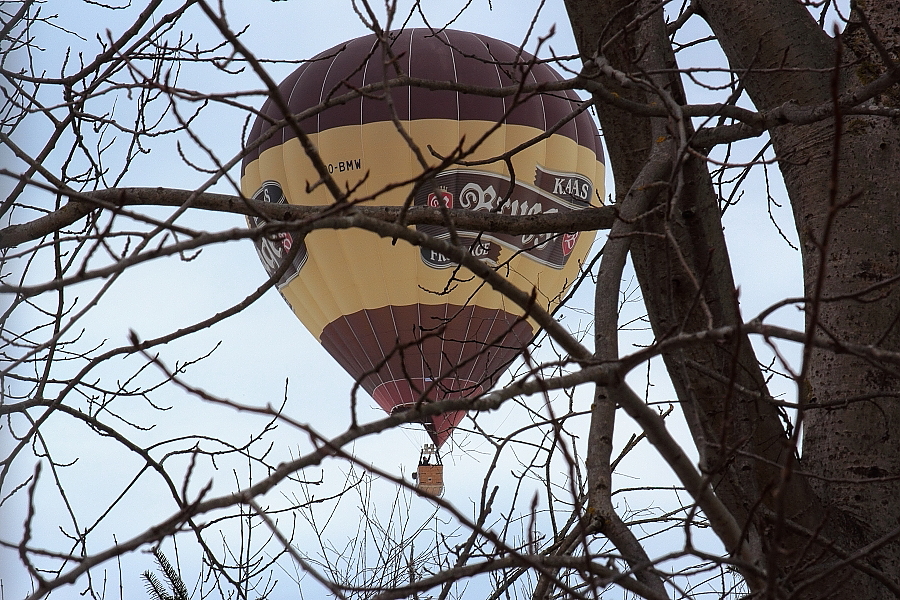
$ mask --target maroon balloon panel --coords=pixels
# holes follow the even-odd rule
[[[499,87],[520,84],[551,83],[564,79],[549,65],[541,62],[530,63],[534,58],[511,44],[479,34],[446,29],[436,33],[422,28],[405,30],[392,34],[391,51],[398,57],[395,63],[401,72],[417,78],[490,87]],[[527,97],[498,98],[444,90],[434,91],[417,87],[396,87],[391,89],[391,100],[398,117],[404,121],[440,118],[456,120],[479,120],[534,127],[545,130],[576,108],[580,100],[574,91],[567,90]],[[299,67],[280,84],[279,89],[294,115],[367,85],[397,77],[397,69],[383,66],[382,50],[373,34],[352,40],[324,51]],[[306,134],[315,134],[337,127],[390,120],[391,114],[386,102],[379,98],[360,96],[321,112],[299,123]],[[603,152],[596,126],[590,116],[585,111],[556,131],[589,149],[603,162]],[[248,137],[248,145],[255,143],[274,121],[285,118],[275,103],[267,100],[260,112],[268,118],[257,118]],[[247,154],[243,162],[245,167],[259,157],[259,153],[296,137],[293,128],[286,127]],[[517,105],[507,114],[513,104]]]
[[[478,396],[492,387],[496,379],[532,338],[534,332],[526,320],[504,312],[471,305],[467,306],[417,304],[412,306],[389,306],[372,310],[364,310],[344,316],[328,325],[322,333],[321,342],[328,351],[362,386],[387,413],[414,407],[419,401]],[[465,414],[462,410],[430,418],[425,425],[437,445],[441,446]]]

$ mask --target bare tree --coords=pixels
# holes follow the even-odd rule
[[[565,0],[578,55],[557,56],[539,29],[545,4],[538,3],[520,47],[540,57],[497,61],[512,82],[502,88],[419,79],[400,69],[391,34],[415,19],[437,32],[457,19],[437,21],[421,6],[350,4],[393,72],[370,86],[345,86],[302,114],[290,114],[276,82],[310,56],[266,56],[223,4],[200,0],[121,7],[90,2],[77,6],[94,21],[73,26],[46,3],[27,1],[1,5],[3,99],[2,312],[2,454],[0,488],[4,590],[27,580],[32,599],[75,589],[92,597],[123,596],[144,579],[159,598],[169,593],[152,571],[155,558],[174,594],[256,599],[307,590],[339,597],[764,597],[771,598],[900,597],[900,405],[900,12],[891,0],[844,4],[730,0],[685,2]],[[266,137],[249,135],[265,97],[280,107],[267,134],[304,137],[302,121],[359,97],[389,99],[393,88],[440,90],[523,101],[581,90],[591,97],[557,125],[595,109],[614,173],[614,202],[574,213],[526,218],[442,207],[385,208],[336,183],[311,142],[303,147],[333,203],[323,208],[272,204],[242,195],[237,167]],[[542,329],[510,376],[485,394],[432,402],[383,418],[364,412],[356,384],[334,399],[325,361],[284,382],[299,361],[297,342],[280,338],[285,351],[252,334],[290,260],[252,282],[227,266],[235,254],[252,255],[248,241],[355,228],[437,252],[501,293]],[[511,235],[606,231],[604,244],[553,314],[453,234],[443,240],[411,225]],[[788,245],[796,237],[803,266],[802,297],[783,297],[756,316],[742,314],[729,254],[741,249],[722,229],[738,201],[771,211],[778,198],[770,179],[782,180],[797,233],[777,229]],[[478,477],[442,497],[422,492],[379,441],[430,417],[469,410],[452,456]],[[418,191],[453,164],[471,165],[472,139],[445,155],[408,140],[421,165],[421,175],[404,184]],[[551,62],[568,78],[537,84],[526,76],[538,62]],[[279,376],[249,386],[244,369],[264,364]],[[802,312],[804,325],[792,330],[773,319],[790,310]],[[641,346],[629,349],[624,341],[634,323],[646,323]],[[640,389],[637,382],[659,359],[665,366]],[[195,298],[205,276],[216,298]],[[722,62],[693,63],[702,47]],[[672,398],[648,391],[671,382]],[[663,475],[645,473],[652,462],[667,465]],[[160,153],[180,158],[172,173]],[[622,471],[644,476],[629,485]],[[225,120],[234,139],[221,140]],[[766,186],[749,183],[762,172]]]

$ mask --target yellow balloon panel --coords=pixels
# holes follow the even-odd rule
[[[520,315],[504,298],[486,286],[477,291],[480,281],[463,268],[450,283],[454,269],[451,265],[430,266],[423,261],[423,251],[401,241],[395,244],[374,234],[357,230],[316,230],[306,237],[309,258],[299,274],[281,290],[297,315],[317,338],[326,325],[340,316],[364,309],[417,304],[475,304],[491,309],[504,309]],[[310,136],[339,187],[353,187],[367,177],[351,200],[375,194],[391,183],[415,179],[422,169],[392,123],[378,122],[359,127],[341,127]],[[501,212],[521,214],[550,207],[545,198],[559,196],[576,181],[588,182],[593,192],[583,199],[598,205],[598,190],[602,190],[603,166],[589,150],[562,136],[552,136],[520,151],[513,159],[517,185]],[[592,240],[590,235],[580,235],[562,263],[550,265],[524,253],[512,258],[524,246],[537,244],[537,239],[489,241],[492,255],[485,258],[495,265],[509,264],[508,280],[526,290],[537,287],[545,309],[574,279]],[[266,151],[246,169],[242,184],[245,194],[251,195],[267,180],[281,182],[288,203],[305,205],[327,205],[334,202],[323,185],[307,194],[306,188],[319,177],[295,138]],[[437,151],[452,152],[461,140],[478,140],[494,123],[423,120],[409,126],[410,137],[424,149],[429,145]],[[503,199],[499,186],[508,184],[508,173],[502,161],[471,168],[447,169],[456,181],[477,176],[480,183],[470,182],[461,187],[471,198],[468,205],[457,204],[453,207],[491,209]],[[541,131],[526,126],[502,125],[467,160],[489,157],[534,139]],[[400,206],[407,200],[413,186],[408,185],[381,194],[369,204]],[[559,210],[567,203],[557,198],[549,210]],[[426,160],[435,165],[439,160],[426,151]],[[541,173],[545,180],[541,187],[535,180]],[[572,165],[587,166],[573,173]],[[449,293],[438,295],[449,286]]]

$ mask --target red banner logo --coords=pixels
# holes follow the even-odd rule
[[[427,197],[427,205],[435,208],[439,207],[439,196],[441,201],[446,208],[453,208],[453,195],[446,189],[443,188],[439,189],[437,194],[433,193],[429,193]]]
[[[573,233],[567,233],[563,235],[561,239],[562,249],[563,255],[567,256],[571,253],[575,246],[579,235],[578,231]]]

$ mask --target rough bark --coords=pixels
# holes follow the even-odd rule
[[[801,243],[808,332],[832,336],[837,340],[895,351],[900,348],[900,179],[900,123],[894,118],[855,115],[802,126],[783,125],[770,131],[791,202]],[[809,349],[803,369],[804,432],[803,449],[804,468],[816,476],[813,485],[841,526],[845,547],[852,551],[896,532],[900,523],[900,378],[897,371],[850,354]],[[860,3],[838,41],[828,37],[798,3],[702,2],[704,13],[735,69],[751,69],[745,80],[749,95],[760,109],[770,109],[792,100],[802,106],[821,104],[865,85],[888,70],[897,70],[900,52],[900,3],[889,0]],[[896,581],[900,580],[900,545],[894,540],[866,559]],[[895,86],[870,104],[898,108],[900,94]],[[865,597],[877,598],[886,595],[883,585],[864,577]],[[817,404],[846,401],[846,405],[817,408]],[[764,30],[766,43],[761,45],[752,38]]]
[[[773,405],[766,402],[766,388],[746,336],[738,336],[726,344],[701,345],[664,357],[706,469],[717,479],[717,494],[759,543],[772,595],[793,591],[818,597],[836,585],[812,579],[830,563],[897,529],[898,460],[896,395],[876,397],[900,388],[896,373],[852,356],[825,351],[809,351],[802,384],[810,402],[867,396],[867,400],[836,409],[805,411],[804,463],[797,462]],[[900,156],[897,122],[881,117],[853,117],[842,124],[839,185],[830,201],[835,130],[834,119],[803,126],[783,125],[770,130],[802,238],[807,297],[826,301],[807,303],[808,315],[820,325],[809,332],[837,335],[838,339],[896,350],[900,331],[897,282],[900,235]],[[704,162],[693,156],[672,158],[682,163],[657,198],[657,210],[641,220],[644,236],[635,236],[630,249],[654,331],[660,340],[673,333],[741,323],[714,191]],[[711,26],[758,109],[772,109],[790,102],[810,107],[828,103],[833,96],[869,82],[886,70],[884,52],[859,33],[862,25],[845,32],[849,54],[867,57],[854,71],[844,70],[839,89],[832,88],[835,46],[800,3],[773,1],[755,2],[704,2],[696,4]],[[579,49],[586,61],[607,59],[615,69],[639,77],[643,71],[659,73],[675,66],[661,11],[653,12],[654,3],[566,1]],[[606,104],[597,106],[615,175],[617,199],[623,197],[644,165],[655,142],[651,119]],[[869,21],[896,57],[899,12],[885,1],[877,11],[869,2]],[[835,542],[839,548],[821,555],[814,570],[791,570],[811,558],[803,530]],[[644,105],[662,101],[651,93],[603,78],[602,83],[620,96]],[[897,578],[896,553],[887,546],[862,569]],[[655,79],[681,105],[684,101],[679,79],[673,74]],[[845,579],[862,582],[875,598],[890,592],[876,575]],[[807,470],[818,477],[811,482],[799,474]]]
[[[654,199],[646,216],[639,223],[630,249],[654,333],[661,340],[674,334],[741,322],[716,201],[704,163],[694,157],[674,154],[669,178]],[[713,477],[718,495],[742,527],[749,522],[763,491],[777,485],[778,469],[758,463],[747,455],[764,454],[770,466],[783,460],[785,435],[774,409],[759,399],[765,396],[765,385],[746,335],[724,344],[703,344],[663,356],[700,453],[703,469]],[[660,72],[675,67],[660,11],[645,15],[649,6],[624,2],[594,3],[571,1],[567,5],[579,47],[586,61],[600,55],[619,70],[639,77],[642,71]],[[655,145],[664,141],[659,130],[669,128],[669,137],[681,126],[690,134],[690,123],[652,120],[601,103],[598,109],[616,181],[616,197],[620,200],[632,186]],[[646,91],[611,84],[613,93],[643,104],[663,102]],[[684,103],[679,81],[671,75],[656,76],[655,84],[679,104]],[[746,527],[755,555],[762,556],[756,526]],[[757,397],[739,398],[734,381]],[[753,473],[756,477],[742,477],[743,472]]]

